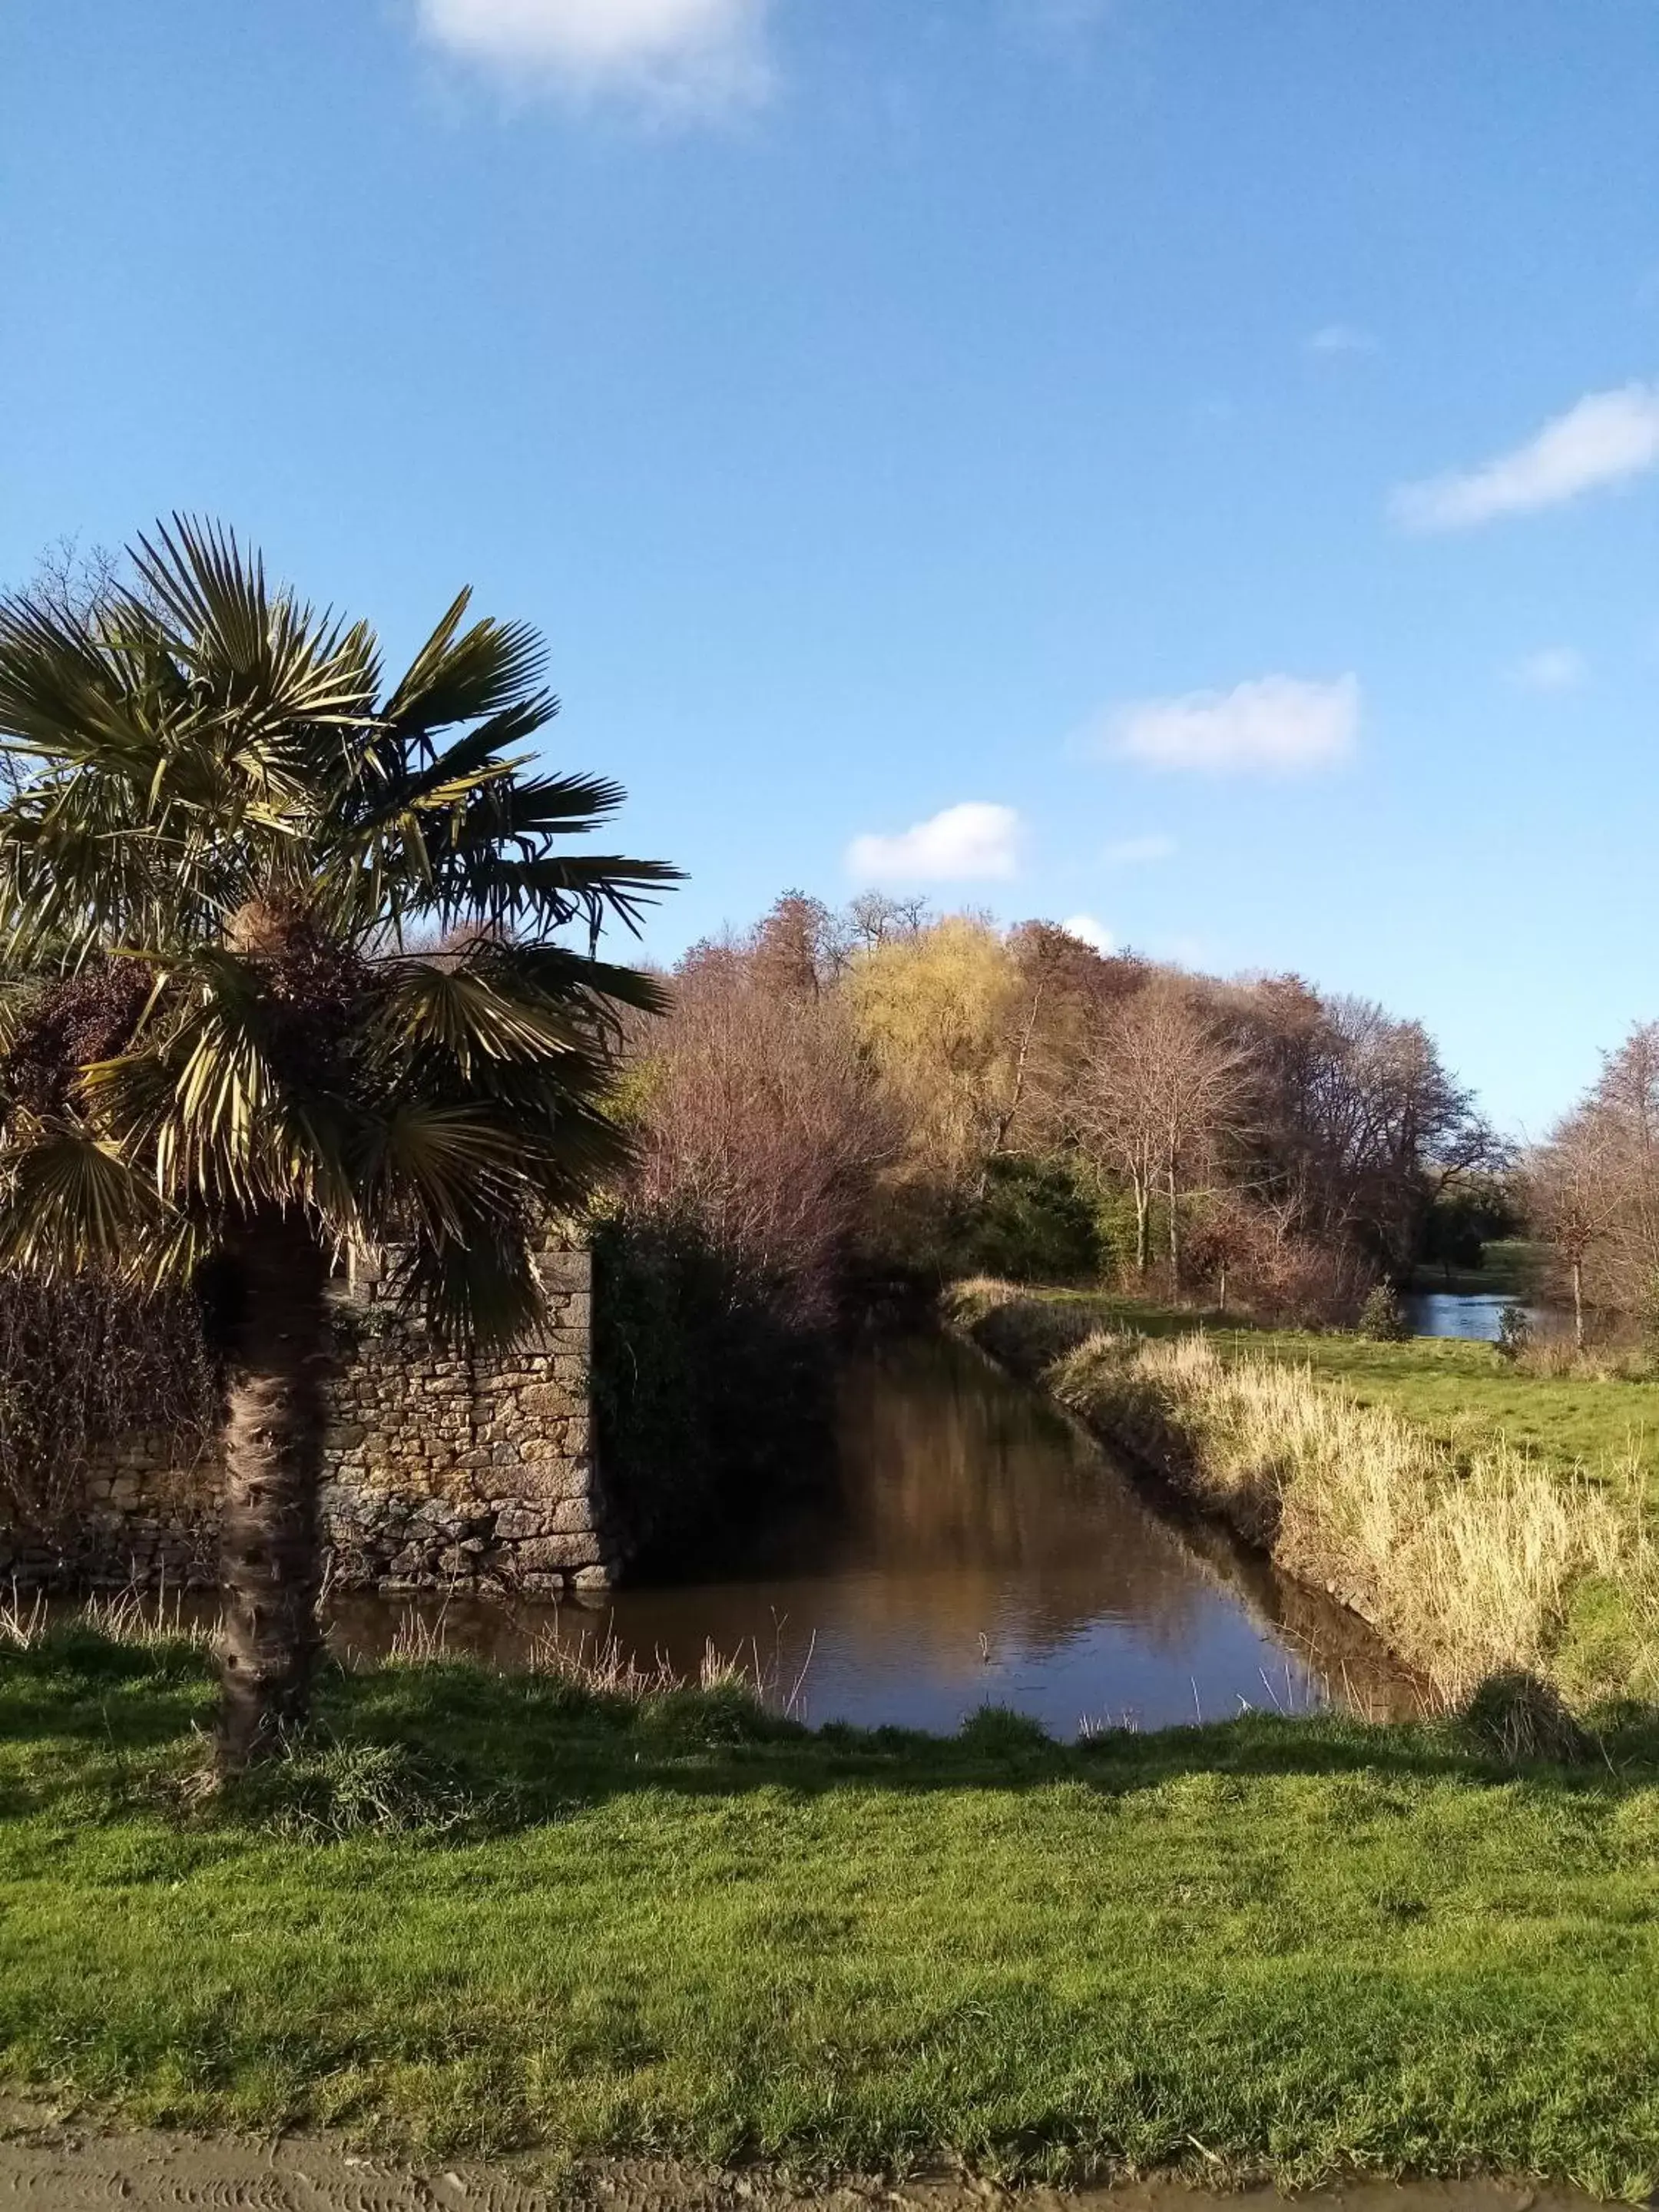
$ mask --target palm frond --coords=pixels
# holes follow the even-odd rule
[[[520,1222],[493,1243],[461,1243],[448,1238],[418,1243],[406,1251],[392,1279],[404,1309],[422,1314],[441,1343],[477,1352],[503,1348],[521,1339],[545,1316],[545,1297],[528,1251],[527,1224]]]
[[[397,1224],[406,1235],[464,1241],[495,1212],[508,1212],[524,1190],[526,1163],[533,1164],[538,1145],[532,1133],[516,1131],[489,1109],[488,1102],[457,1103],[407,1101],[392,1104],[381,1119],[365,1127],[359,1176],[371,1218]]]
[[[547,855],[521,860],[491,849],[444,854],[436,865],[430,907],[450,926],[471,919],[507,933],[525,927],[540,936],[582,921],[595,935],[608,917],[615,919],[636,934],[651,894],[684,880],[682,872],[666,864],[625,860],[618,856]]]
[[[526,985],[514,990],[511,970],[498,963],[494,975],[476,966],[441,965],[429,961],[412,961],[394,969],[376,1015],[376,1024],[404,1053],[431,1051],[447,1058],[464,1081],[471,1079],[480,1061],[520,1061],[538,1066],[556,1055],[580,1049],[587,1042],[589,1028],[578,1010]]]
[[[583,1004],[607,1026],[614,1025],[615,1009],[623,1007],[656,1017],[667,1013],[672,996],[665,984],[650,973],[592,957],[562,945],[485,939],[471,957],[489,971],[496,963],[503,963],[535,988],[556,1000],[571,999]]]
[[[0,1167],[0,1263],[61,1279],[100,1265],[127,1269],[167,1224],[167,1209],[152,1183],[117,1146],[82,1127],[63,1123],[41,1127],[27,1145],[9,1144]]]
[[[425,738],[438,729],[494,715],[520,701],[522,694],[538,684],[546,660],[544,642],[532,625],[483,620],[458,635],[471,593],[464,591],[450,607],[387,702],[381,720],[404,741]],[[539,725],[557,714],[557,700],[537,687],[532,693]]]

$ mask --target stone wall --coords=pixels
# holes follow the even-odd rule
[[[321,1505],[331,1586],[341,1590],[448,1590],[544,1598],[607,1589],[623,1561],[623,1534],[602,1493],[593,1455],[590,1415],[591,1264],[587,1251],[557,1249],[538,1256],[550,1315],[544,1332],[511,1355],[471,1362],[447,1353],[396,1314],[374,1271],[362,1271],[337,1303],[338,1363],[333,1382]],[[31,1583],[206,1587],[216,1579],[218,1468],[212,1456],[155,1433],[126,1438],[91,1475],[84,1510],[64,1544],[0,1540],[0,1575]]]

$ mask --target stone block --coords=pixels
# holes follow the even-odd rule
[[[574,1534],[526,1540],[514,1547],[514,1558],[520,1571],[544,1571],[556,1569],[574,1569],[595,1564],[600,1557],[597,1539],[590,1534]]]
[[[573,1408],[570,1390],[561,1382],[544,1382],[525,1386],[519,1394],[518,1405],[521,1413],[535,1420],[567,1418]]]

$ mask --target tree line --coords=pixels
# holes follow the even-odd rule
[[[783,1455],[763,1414],[787,1379],[791,1413],[823,1403],[825,1334],[852,1299],[895,1278],[923,1286],[975,1271],[1054,1280],[1114,1281],[1306,1324],[1352,1322],[1374,1285],[1407,1278],[1452,1194],[1501,1163],[1504,1151],[1421,1024],[1287,975],[1229,981],[1096,949],[1041,920],[1011,927],[870,891],[840,910],[791,891],[752,927],[696,945],[664,981],[666,1016],[631,1029],[623,1105],[635,1137],[635,1164],[610,1193],[599,1237],[603,1328],[612,1464],[661,1465],[666,1524],[684,1526],[702,1510],[689,1468],[718,1468],[722,1485],[747,1458],[763,1483]]]

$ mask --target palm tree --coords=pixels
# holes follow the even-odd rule
[[[232,1292],[225,1421],[219,1766],[228,1772],[269,1753],[306,1714],[318,1639],[319,1483],[331,1268],[343,1250],[370,1244],[393,1251],[404,1297],[445,1340],[488,1349],[533,1325],[541,1300],[532,1251],[550,1212],[578,1206],[624,1153],[605,1105],[621,1009],[658,1009],[649,979],[596,957],[604,922],[636,923],[640,902],[676,870],[564,848],[618,806],[620,788],[592,776],[531,774],[525,746],[556,712],[533,629],[466,618],[464,592],[386,695],[374,636],[267,586],[262,562],[222,528],[177,518],[130,550],[131,582],[106,585],[80,606],[43,590],[0,601],[0,762],[12,771],[0,811],[0,914],[8,981],[0,996],[0,1263],[58,1277],[97,1269],[159,1287],[214,1266]]]

